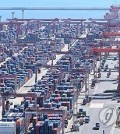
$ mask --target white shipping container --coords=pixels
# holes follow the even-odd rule
[[[3,25],[3,31],[4,31],[8,30],[8,26],[7,25]]]
[[[14,122],[0,122],[0,134],[16,134],[16,123]]]

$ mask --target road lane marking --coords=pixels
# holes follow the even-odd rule
[[[94,91],[93,95],[94,94],[95,94],[98,88],[98,84],[96,84]]]
[[[103,108],[104,103],[91,103],[90,106],[90,108]]]
[[[89,123],[87,127],[87,134],[90,134],[90,129],[91,131],[90,127],[91,129],[93,124],[91,123],[94,121],[94,117],[96,116],[93,116],[92,116]],[[96,112],[94,109],[93,114],[94,115],[95,115],[95,111]],[[89,110],[90,110],[90,109],[89,108]]]

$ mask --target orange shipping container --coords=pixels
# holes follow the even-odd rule
[[[38,121],[38,117],[34,117],[33,119],[36,124]]]
[[[53,134],[58,134],[58,129],[56,128],[53,129]]]
[[[20,120],[19,118],[16,122],[17,127],[18,126],[21,126],[22,124],[21,118]]]

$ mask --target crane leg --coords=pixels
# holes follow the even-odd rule
[[[2,97],[2,115],[6,114],[5,113],[5,97]]]
[[[118,86],[117,90],[120,95],[120,52],[119,54],[119,70],[118,68],[119,75],[118,82]]]

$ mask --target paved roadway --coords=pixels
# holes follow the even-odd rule
[[[68,126],[66,130],[65,128],[65,132],[71,134],[103,134],[118,134],[118,130],[119,132],[120,130],[116,129],[115,129],[114,125],[111,125],[106,127],[100,120],[100,114],[101,110],[102,110],[107,107],[116,107],[116,105],[119,106],[120,104],[117,103],[117,101],[113,101],[110,99],[102,99],[102,97],[106,98],[107,96],[105,97],[101,95],[102,96],[99,96],[95,99],[92,99],[91,103],[84,106],[83,106],[79,104],[77,105],[77,109],[82,108],[86,111],[87,115],[91,116],[90,117],[90,122],[88,124],[84,124],[78,128],[80,128],[80,131],[78,132],[70,132],[70,129],[73,123],[73,118],[69,121],[69,125]],[[109,68],[112,69],[111,75],[110,78],[106,78],[107,74],[107,72],[102,72],[101,74],[101,78],[99,78],[97,83],[94,89],[90,89],[89,92],[89,94],[93,96],[93,94],[104,94],[102,93],[106,90],[112,90],[117,88],[116,77],[118,75],[117,70],[114,69],[114,65],[117,64],[117,61],[115,61],[114,62],[113,57],[117,56],[115,54],[111,54],[108,58],[105,64],[105,65],[108,64]],[[95,123],[100,123],[100,129],[98,130],[92,130],[92,129],[95,125]],[[80,103],[82,100],[81,98],[83,98],[83,94],[81,94],[78,101],[76,102]],[[115,121],[115,119],[113,119],[113,124]],[[108,96],[109,97],[111,97],[110,93]],[[92,79],[92,75],[91,78],[89,79]],[[98,97],[100,98],[98,99],[97,99]],[[104,129],[104,133],[103,132]]]

